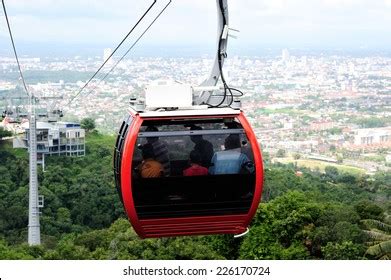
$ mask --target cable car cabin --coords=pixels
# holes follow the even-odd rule
[[[263,183],[263,170],[261,154],[256,138],[247,120],[240,110],[225,109],[216,109],[139,113],[132,111],[122,125],[117,140],[114,161],[116,184],[126,212],[135,230],[141,238],[207,234],[240,234],[245,232],[256,211],[260,201]]]

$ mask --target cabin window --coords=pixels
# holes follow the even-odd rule
[[[138,215],[140,219],[165,218],[237,214],[246,214],[251,204],[255,186],[255,172],[253,152],[244,130],[240,123],[234,118],[217,118],[219,119],[192,120],[144,121],[141,126],[134,151],[132,166],[132,183],[133,197]]]

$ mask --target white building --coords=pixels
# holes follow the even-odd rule
[[[369,146],[382,145],[387,146],[391,144],[391,127],[386,127],[382,128],[378,128],[360,129],[355,130],[354,140],[354,144],[360,146]]]
[[[37,122],[37,154],[54,155],[77,156],[85,156],[85,130],[80,127],[80,124],[76,123],[64,122],[51,123],[45,122]],[[28,148],[29,130],[28,123],[24,123],[26,131],[22,140],[14,139],[14,148]]]

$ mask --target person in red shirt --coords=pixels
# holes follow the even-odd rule
[[[200,154],[197,151],[193,150],[190,153],[190,167],[184,170],[183,173],[184,176],[203,176],[208,175],[208,169],[205,167],[201,165],[202,158]]]

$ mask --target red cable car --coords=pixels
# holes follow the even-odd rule
[[[145,102],[133,102],[133,107],[120,129],[116,144],[114,159],[114,167],[116,186],[128,217],[138,235],[143,238],[189,235],[222,234],[231,234],[240,235],[247,232],[248,226],[256,212],[261,197],[263,182],[263,167],[261,153],[256,137],[249,123],[240,109],[237,93],[241,91],[228,87],[222,72],[228,33],[228,9],[226,0],[217,0],[219,24],[218,50],[211,76],[198,88],[185,85],[175,86],[152,87],[145,93]],[[223,91],[215,85],[221,75],[223,85]]]
[[[263,181],[263,170],[261,154],[255,135],[241,110],[225,109],[208,109],[201,112],[188,111],[141,113],[131,111],[128,119],[122,124],[116,146],[115,166],[116,174],[116,183],[120,191],[125,210],[136,232],[142,237],[157,237],[202,234],[240,234],[245,232],[256,211],[261,197]],[[137,175],[137,170],[143,161],[141,147],[153,142],[163,154],[168,151],[169,160],[168,173],[155,177]],[[205,151],[212,146],[213,154],[197,161],[199,165],[209,166],[207,175],[185,176],[183,172],[189,168],[189,155],[196,150]],[[233,165],[241,155],[243,159],[239,169]],[[224,158],[226,152],[230,153]]]

